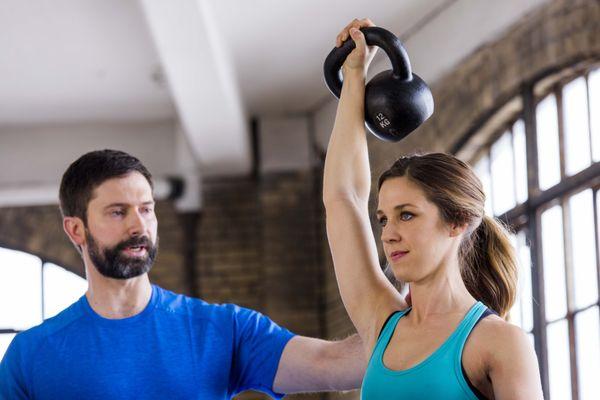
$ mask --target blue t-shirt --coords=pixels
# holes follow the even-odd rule
[[[250,389],[262,391],[276,398],[283,397],[273,392],[272,387],[282,351],[293,334],[257,312],[230,304],[216,305],[181,295],[153,286],[150,302],[142,312],[130,318],[112,320],[101,317],[92,310],[85,296],[56,316],[38,326],[16,335],[0,364],[0,399],[187,399],[229,399],[239,392]]]

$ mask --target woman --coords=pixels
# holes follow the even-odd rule
[[[336,46],[351,38],[357,45],[343,65],[344,82],[325,162],[323,198],[327,216],[327,232],[343,302],[371,358],[363,381],[362,398],[367,400],[388,399],[538,399],[543,397],[535,353],[525,333],[504,320],[515,298],[516,260],[506,232],[494,219],[484,214],[485,197],[479,180],[466,164],[452,156],[438,153],[400,158],[379,180],[377,217],[382,229],[381,239],[386,258],[397,279],[411,284],[411,308],[381,272],[368,215],[368,199],[371,185],[364,117],[365,73],[374,51],[366,46],[364,35],[357,29],[374,25],[366,19],[352,21],[337,37]]]

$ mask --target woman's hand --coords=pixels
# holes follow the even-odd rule
[[[336,47],[340,47],[343,43],[350,38],[355,41],[356,47],[347,57],[343,66],[343,71],[345,72],[349,70],[358,70],[365,73],[376,52],[377,47],[373,46],[367,46],[365,38],[363,34],[359,29],[365,27],[371,27],[375,26],[372,21],[367,18],[359,20],[355,19],[344,28],[336,37]]]

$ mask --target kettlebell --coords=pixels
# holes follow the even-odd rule
[[[433,97],[427,84],[418,76],[412,73],[409,58],[399,39],[392,33],[380,27],[365,27],[360,29],[365,37],[367,45],[380,47],[390,59],[393,69],[381,72],[371,79],[365,87],[365,125],[375,136],[383,140],[396,142],[404,138],[430,117],[434,109]],[[342,79],[341,68],[347,57],[355,47],[353,39],[347,39],[340,48],[334,47],[327,57],[324,63],[324,76],[326,84],[333,95],[339,98],[342,90]]]

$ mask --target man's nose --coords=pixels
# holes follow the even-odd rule
[[[128,233],[132,236],[141,236],[145,233],[146,227],[146,222],[140,212],[136,210],[130,213],[128,224]]]

